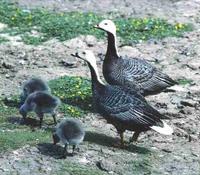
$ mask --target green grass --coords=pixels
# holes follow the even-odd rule
[[[90,80],[80,77],[76,77],[64,76],[57,79],[49,81],[49,85],[53,94],[61,99],[63,103],[60,107],[60,111],[70,115],[74,117],[79,117],[88,112],[86,111],[92,110],[92,101],[91,84]]]
[[[20,102],[20,95],[16,95],[10,97],[4,98],[0,98],[0,152],[8,150],[15,149],[27,144],[34,145],[41,141],[47,141],[51,134],[50,132],[50,128],[44,131],[40,130],[36,128],[36,131],[32,132],[30,130],[30,126],[24,125],[20,125],[20,121],[21,117],[18,111]],[[58,110],[58,114],[59,112],[63,116],[80,117],[84,117],[87,112],[92,110],[91,85],[90,81],[87,79],[79,77],[64,76],[48,82],[51,89],[53,94],[61,99],[62,103]],[[53,123],[53,117],[44,117],[44,123],[48,124],[48,125]],[[38,120],[38,119],[34,113],[29,113],[27,117],[31,119],[32,118]]]
[[[40,9],[26,10],[18,7],[14,4],[9,3],[1,0],[0,3],[0,22],[7,24],[10,27],[4,29],[3,33],[10,33],[10,35],[21,35],[23,41],[27,44],[32,44],[37,45],[52,38],[56,38],[63,41],[76,37],[80,35],[94,35],[98,38],[104,37],[104,33],[98,30],[93,28],[93,25],[99,23],[102,19],[107,18],[112,18],[117,26],[117,33],[121,38],[123,44],[130,45],[137,42],[144,40],[155,39],[159,39],[170,36],[181,36],[183,32],[192,30],[192,27],[190,25],[178,23],[176,24],[170,24],[165,20],[153,18],[145,18],[141,19],[131,18],[123,18],[112,16],[98,14],[91,12],[84,13],[78,12],[73,12],[59,13],[48,11],[44,9]],[[34,30],[38,34],[34,37],[32,34]]]
[[[156,167],[160,160],[160,158],[154,153],[156,152],[151,152],[153,153],[146,155],[146,153],[143,157],[143,155],[138,156],[135,160],[132,160],[129,162],[130,166],[131,170],[132,168],[132,172],[134,175],[139,174],[154,174],[156,175],[161,173],[157,171],[157,167]]]
[[[7,38],[0,36],[0,44],[4,43],[9,41]]]
[[[183,79],[179,79],[177,80],[178,84],[183,85],[185,85],[193,83],[193,80],[191,79],[181,78]]]
[[[104,175],[108,173],[105,173],[100,170],[86,166],[84,166],[82,165],[69,162],[65,162],[67,161],[63,162],[62,166],[60,170],[56,172],[53,173],[57,174],[62,175],[68,174],[73,175]]]
[[[33,132],[26,130],[17,130],[15,131],[10,131],[0,132],[0,152],[7,151],[19,148],[25,145],[35,145],[41,142],[49,142],[51,136],[50,132],[39,130]]]

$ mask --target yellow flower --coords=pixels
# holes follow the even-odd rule
[[[176,29],[180,29],[184,28],[184,25],[180,23],[177,23],[175,26]]]

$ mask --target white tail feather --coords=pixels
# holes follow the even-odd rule
[[[166,123],[162,121],[164,126],[163,127],[155,126],[151,126],[150,128],[162,134],[167,135],[171,135],[173,133],[173,129],[168,125]]]

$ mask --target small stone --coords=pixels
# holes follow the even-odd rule
[[[77,68],[78,66],[78,62],[76,61],[71,61],[61,60],[59,63],[66,67],[73,68]]]
[[[4,62],[3,61],[2,66],[7,69],[11,69],[15,66],[13,64]]]
[[[104,160],[97,161],[96,164],[99,169],[105,171],[109,172],[113,171],[114,167],[114,164],[110,161],[108,161],[104,159]]]
[[[172,151],[167,148],[164,148],[161,150],[167,153],[171,153]]]
[[[192,107],[196,107],[197,103],[197,102],[191,99],[184,99],[186,100],[181,100],[180,103],[181,105],[186,106]]]

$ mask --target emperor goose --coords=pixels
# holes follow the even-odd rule
[[[129,87],[135,89],[135,86],[138,86],[142,95],[147,96],[147,95],[151,95],[159,93],[168,87],[172,86],[176,84],[177,83],[173,80],[167,75],[158,70],[158,69],[150,64],[144,60],[139,59],[135,58],[125,57],[119,56],[118,51],[116,45],[116,27],[114,23],[110,20],[104,20],[97,25],[95,27],[104,31],[107,32],[107,37],[108,41],[107,50],[103,64],[103,74],[106,80],[109,84]]]
[[[147,130],[152,129],[162,134],[169,135],[173,134],[173,129],[160,119],[167,118],[163,116],[156,110],[149,105],[143,96],[132,90],[127,89],[120,86],[114,85],[105,85],[101,80],[98,73],[95,56],[94,56],[93,52],[87,50],[85,51],[81,51],[72,56],[75,56],[86,61],[87,62],[91,72],[92,84],[92,91],[94,103],[97,111],[106,119],[108,123],[113,124],[117,131],[120,135],[121,141],[121,147],[124,143],[123,138],[123,133],[127,130],[134,131],[133,137],[129,141],[136,141],[140,133]]]

